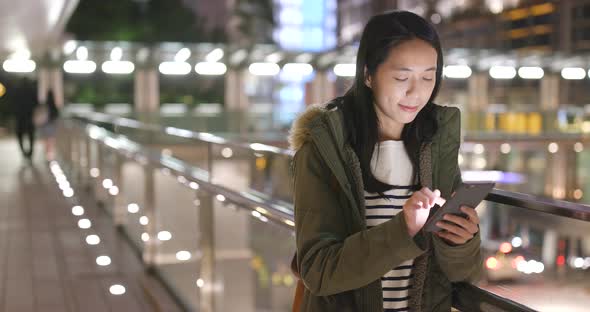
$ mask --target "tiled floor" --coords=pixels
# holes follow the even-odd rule
[[[85,211],[84,217],[92,221],[91,229],[81,229],[77,227],[78,218],[71,213],[72,203],[63,196],[46,162],[38,155],[32,163],[27,163],[20,158],[15,139],[3,138],[0,144],[0,310],[13,312],[26,311],[174,311],[180,310],[157,281],[145,273],[143,266],[126,241],[118,234],[109,217],[88,198],[81,198]],[[109,290],[113,284],[123,285],[127,291],[117,296],[111,294]],[[96,258],[102,255],[110,256],[112,263],[104,267],[97,265]],[[89,234],[99,235],[101,242],[97,245],[88,245],[85,240]]]

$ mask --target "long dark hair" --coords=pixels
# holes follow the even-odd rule
[[[357,55],[356,68],[356,75],[353,84],[343,97],[340,106],[343,112],[350,143],[360,162],[365,190],[374,193],[382,194],[393,187],[376,179],[371,170],[370,165],[374,150],[379,138],[379,122],[374,105],[374,99],[372,91],[365,83],[365,66],[369,75],[375,74],[379,65],[385,61],[393,48],[402,43],[417,38],[429,43],[437,52],[436,82],[431,96],[428,102],[411,123],[404,125],[401,136],[405,147],[413,166],[413,182],[416,186],[421,184],[419,174],[419,162],[420,150],[422,143],[431,141],[438,129],[438,123],[435,116],[433,100],[436,96],[440,87],[443,65],[443,56],[440,41],[437,33],[433,26],[421,17],[413,13],[405,11],[394,11],[373,16],[364,28]]]

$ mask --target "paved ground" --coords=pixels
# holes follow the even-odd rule
[[[116,231],[109,217],[90,200],[82,198],[86,218],[92,220],[92,228],[83,230],[77,227],[78,218],[71,213],[72,203],[64,198],[46,162],[42,161],[40,152],[31,164],[21,160],[15,140],[3,138],[0,143],[0,248],[0,311],[18,312],[23,311],[90,311],[178,311],[179,309],[157,281],[145,273],[142,265],[128,244]],[[113,263],[105,267],[96,265],[96,258],[101,255],[108,255]],[[125,287],[125,293],[117,296],[110,293],[109,288],[116,283]],[[90,246],[84,241],[89,234],[99,235],[101,242],[97,245]]]

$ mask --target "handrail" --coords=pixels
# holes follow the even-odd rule
[[[211,183],[207,172],[172,156],[164,155],[157,151],[146,148],[120,135],[117,135],[103,128],[97,131],[98,126],[93,125],[85,128],[87,133],[92,139],[96,140],[113,149],[123,156],[129,159],[138,160],[143,163],[149,163],[168,170],[176,175],[186,178],[187,184],[191,182],[197,183],[199,188],[206,190],[211,193],[222,195],[228,200],[244,207],[250,207],[252,211],[260,207],[265,209],[268,213],[266,217],[292,230],[293,214],[293,208],[291,204],[278,201],[257,193],[243,191],[239,192],[217,184]]]
[[[151,124],[123,117],[109,115],[104,113],[92,112],[93,113],[77,114],[71,117],[75,120],[85,121],[89,123],[96,122],[105,123],[109,123],[118,127],[145,130],[152,132],[164,132],[169,135],[179,137],[190,139],[205,143],[218,144],[223,144],[230,147],[248,149],[254,152],[270,152],[274,154],[292,157],[295,153],[290,150],[264,144],[256,143],[246,144],[242,142],[238,142],[231,140],[206,132],[200,132],[168,126],[164,126],[155,124]]]
[[[535,312],[537,311],[526,306],[506,298],[494,294],[488,291],[482,289],[472,284],[462,282],[457,283],[453,283],[453,307],[461,311],[473,311],[522,312]]]
[[[164,155],[157,151],[151,150],[138,144],[121,135],[116,134],[94,125],[87,125],[84,119],[76,118],[74,121],[84,128],[89,136],[116,150],[125,157],[133,159],[139,159],[145,164],[150,163],[154,166],[167,169],[175,174],[186,178],[187,183],[192,182],[198,183],[199,187],[213,194],[223,195],[229,203],[236,203],[240,208],[259,211],[259,207],[264,209],[264,216],[273,222],[294,231],[294,224],[293,207],[291,203],[278,202],[261,194],[256,194],[252,192],[239,192],[210,182],[208,173],[172,156]],[[495,189],[485,199],[492,202],[520,207],[536,211],[584,221],[590,221],[590,206],[525,194]],[[465,283],[453,283],[453,303],[455,308],[466,311],[516,311],[529,312],[533,310],[521,304],[494,294],[471,284]],[[200,140],[200,133],[184,130],[188,137]],[[213,144],[220,143],[213,140],[208,140],[206,136],[203,141]],[[251,148],[248,144],[241,144],[242,147]]]
[[[547,198],[521,193],[502,190],[498,189],[494,189],[486,198],[487,201],[523,208],[535,211],[569,218],[584,221],[590,221],[590,205],[575,203]]]

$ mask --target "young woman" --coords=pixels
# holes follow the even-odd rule
[[[59,115],[59,110],[56,105],[54,95],[52,90],[50,90],[47,95],[46,101],[44,105],[47,105],[47,121],[39,128],[41,136],[44,142],[45,150],[45,159],[48,161],[54,160],[54,153],[57,127],[57,123]]]
[[[441,82],[443,59],[439,38],[434,28],[422,18],[412,13],[400,11],[373,16],[364,29],[358,50],[354,83],[344,96],[334,100],[325,107],[311,107],[294,123],[290,138],[291,147],[296,151],[293,164],[297,254],[296,267],[305,287],[299,311],[451,311],[451,281],[477,281],[482,269],[477,212],[469,207],[462,207],[468,218],[446,215],[445,222],[439,224],[444,230],[435,234],[421,231],[431,210],[435,209],[462,183],[457,161],[460,142],[460,115],[458,109],[433,104]]]

